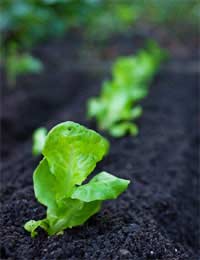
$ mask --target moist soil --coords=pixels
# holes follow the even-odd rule
[[[198,77],[197,73],[186,73],[167,71],[164,66],[155,78],[152,84],[149,95],[143,102],[144,113],[137,122],[141,131],[137,137],[128,136],[120,139],[115,139],[101,133],[109,139],[111,143],[110,153],[98,164],[94,174],[100,171],[105,170],[117,176],[132,180],[128,190],[115,200],[105,202],[100,212],[94,216],[82,226],[66,230],[63,235],[48,237],[44,230],[39,230],[39,235],[33,239],[23,228],[24,223],[31,219],[39,219],[45,217],[45,208],[36,201],[33,191],[32,174],[40,158],[34,158],[31,154],[31,133],[37,126],[45,126],[49,129],[54,125],[62,121],[71,120],[75,121],[97,130],[95,123],[86,119],[86,102],[88,98],[98,93],[103,79],[108,73],[89,72],[78,70],[67,70],[59,69],[54,74],[51,65],[42,75],[35,77],[27,77],[20,80],[21,88],[5,94],[3,101],[3,112],[1,116],[3,147],[2,145],[1,204],[1,259],[103,259],[126,259],[143,260],[147,259],[180,260],[198,260],[199,212],[198,152],[199,134],[197,130],[197,112]]]

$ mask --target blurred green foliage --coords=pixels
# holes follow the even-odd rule
[[[47,134],[47,132],[48,132],[46,128],[42,127],[39,127],[41,128],[37,128],[33,133],[32,138],[33,145],[32,146],[32,154],[35,156],[40,155],[42,152],[42,150],[44,146]]]
[[[0,2],[1,7],[0,11],[1,15],[0,16],[1,52],[1,59],[6,69],[8,79],[10,83],[14,82],[16,76],[26,72],[36,72],[36,60],[30,57],[25,59],[24,53],[31,49],[36,44],[41,41],[47,40],[50,37],[57,37],[63,35],[66,30],[72,26],[78,26],[84,14],[85,10],[88,10],[87,5],[88,6],[87,1],[77,0],[27,0],[4,0]],[[20,64],[23,69],[17,69],[17,60],[20,61]],[[25,69],[25,64],[27,65],[27,69]],[[18,57],[16,61],[15,57]]]
[[[149,1],[143,0],[138,0],[137,3],[141,12],[141,18],[152,23],[158,24],[164,24],[168,26],[171,24],[179,26],[180,24],[185,25],[197,25],[199,21],[200,9],[200,4],[199,0],[147,0]]]
[[[13,50],[13,43],[15,46],[15,50],[18,56],[22,53],[28,51],[36,44],[41,41],[45,41],[50,37],[57,37],[63,35],[69,28],[80,28],[86,33],[87,37],[94,39],[104,39],[114,33],[126,30],[137,22],[159,24],[181,24],[182,27],[186,23],[192,25],[197,25],[200,11],[200,2],[196,0],[123,0],[34,0],[1,0],[0,8],[1,59],[5,60]],[[32,71],[30,69],[26,71]]]
[[[5,60],[5,67],[7,75],[7,79],[10,86],[15,86],[16,81],[16,77],[19,75],[21,75],[29,73],[39,73],[42,71],[43,67],[43,66],[42,62],[28,53],[17,54],[19,53],[16,51],[16,47],[14,43],[10,46],[10,47]]]
[[[89,118],[95,118],[99,129],[108,131],[111,136],[118,137],[124,136],[127,132],[133,135],[137,135],[138,131],[137,125],[131,121],[141,116],[142,112],[142,108],[139,102],[146,97],[149,91],[150,83],[158,69],[161,61],[166,57],[166,53],[158,47],[156,43],[151,41],[148,44],[146,49],[140,51],[136,56],[122,57],[118,58],[113,65],[112,74],[112,80],[108,80],[104,82],[99,97],[91,98],[88,103],[88,114]]]

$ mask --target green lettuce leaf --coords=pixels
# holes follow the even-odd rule
[[[26,230],[31,233],[31,237],[35,238],[34,237],[39,233],[35,230],[39,227],[40,227],[47,231],[48,226],[47,225],[45,221],[45,218],[44,220],[40,220],[36,221],[35,220],[31,220],[25,223],[24,227],[25,229]]]
[[[45,206],[49,208],[53,208],[57,207],[56,202],[57,193],[59,193],[60,186],[57,181],[55,176],[50,172],[49,167],[47,160],[43,158],[34,172],[33,177],[35,195],[38,201]]]
[[[122,192],[126,190],[130,181],[118,178],[106,172],[102,172],[98,174],[87,184],[76,187],[71,197],[74,199],[79,199],[86,202],[92,202],[90,201],[113,199],[117,198]]]
[[[62,123],[53,128],[49,133],[46,139],[45,145],[43,151],[44,156],[47,160],[51,171],[56,178],[61,181],[60,186],[60,194],[58,197],[66,196],[66,190],[68,195],[71,194],[74,185],[80,185],[94,169],[97,162],[101,160],[106,153],[107,153],[109,148],[109,144],[106,139],[105,139],[95,132],[73,122],[69,122],[65,123]]]
[[[31,233],[32,237],[36,236],[39,227],[45,230],[49,235],[60,234],[64,229],[76,226],[81,225],[93,215],[99,211],[103,200],[116,198],[127,188],[129,181],[115,177],[110,174],[103,172],[94,177],[88,184],[81,185],[95,168],[97,162],[101,160],[108,151],[109,147],[108,141],[94,131],[86,128],[76,123],[68,121],[60,124],[53,128],[48,134],[45,140],[45,144],[42,152],[44,156],[33,174],[34,190],[36,199],[47,208],[46,218],[37,221],[31,220],[25,224],[24,228]]]
[[[132,121],[141,116],[142,112],[142,108],[138,103],[148,95],[150,84],[159,67],[160,63],[166,56],[165,52],[159,48],[155,42],[149,42],[146,49],[141,50],[136,56],[122,57],[118,58],[113,65],[112,72],[112,80],[106,81],[103,83],[100,95],[95,98],[91,98],[88,102],[88,106],[87,111],[88,117],[96,119],[97,123],[99,129],[107,131],[114,137],[120,137],[128,133],[135,136],[138,132],[138,129]]]

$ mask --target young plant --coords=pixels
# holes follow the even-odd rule
[[[42,152],[42,150],[44,146],[47,134],[47,129],[43,127],[36,129],[33,134],[33,143],[32,152],[34,156],[40,155]]]
[[[57,125],[48,133],[42,153],[44,157],[35,171],[33,177],[35,196],[40,203],[47,207],[47,211],[46,218],[37,221],[33,220],[28,221],[24,226],[27,231],[31,232],[32,238],[38,234],[36,230],[39,226],[50,235],[58,234],[67,228],[71,228],[75,226],[81,225],[89,218],[100,210],[102,201],[109,199],[116,199],[121,193],[127,189],[129,182],[128,180],[118,178],[106,172],[101,172],[94,177],[86,184],[82,184],[96,167],[96,163],[99,162],[108,151],[109,147],[108,141],[94,131],[86,128],[76,123],[68,121]]]
[[[17,48],[15,44],[11,44],[9,51],[5,60],[5,65],[7,76],[7,78],[8,82],[11,87],[15,86],[17,76],[27,74],[36,74],[40,73],[43,69],[43,65],[41,61],[27,53],[23,53],[21,54],[17,53]]]
[[[146,49],[140,51],[137,56],[123,57],[117,59],[113,66],[112,73],[113,80],[104,82],[100,96],[95,98],[91,98],[88,103],[88,114],[89,118],[95,118],[99,129],[106,130],[114,137],[120,137],[124,135],[128,132],[133,135],[137,135],[138,131],[137,125],[131,121],[141,116],[142,112],[142,108],[138,101],[140,101],[147,96],[150,83],[159,66],[160,62],[165,55],[163,51],[154,43],[150,42]]]

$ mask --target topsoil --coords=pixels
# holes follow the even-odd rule
[[[98,94],[103,77],[108,73],[101,74],[97,72],[89,73],[85,71],[56,68],[55,64],[50,59],[46,59],[49,66],[43,74],[37,77],[26,77],[18,81],[22,88],[4,94],[3,105],[3,111],[1,115],[2,133],[1,216],[1,259],[96,259],[124,259],[143,260],[147,259],[180,260],[198,260],[199,216],[198,149],[199,139],[199,134],[197,126],[197,115],[198,73],[193,73],[168,71],[164,66],[155,78],[152,84],[149,95],[143,102],[144,114],[137,122],[141,131],[137,137],[128,136],[120,139],[114,139],[103,133],[111,142],[110,153],[97,166],[95,173],[105,170],[117,176],[132,180],[128,190],[115,200],[105,202],[101,211],[80,227],[66,230],[63,235],[48,237],[44,231],[40,230],[38,236],[33,240],[23,227],[26,221],[32,219],[39,219],[45,217],[45,208],[36,201],[33,191],[32,174],[40,158],[34,158],[31,154],[31,133],[37,126],[45,126],[49,129],[54,125],[62,121],[72,120],[97,130],[94,122],[86,120],[86,102],[89,97]],[[53,44],[51,48],[69,51],[66,43]],[[50,52],[46,47],[47,54],[43,59],[51,57]],[[44,46],[35,52],[44,53]],[[64,62],[64,57],[59,57],[60,62]],[[141,38],[136,41],[140,45]]]

